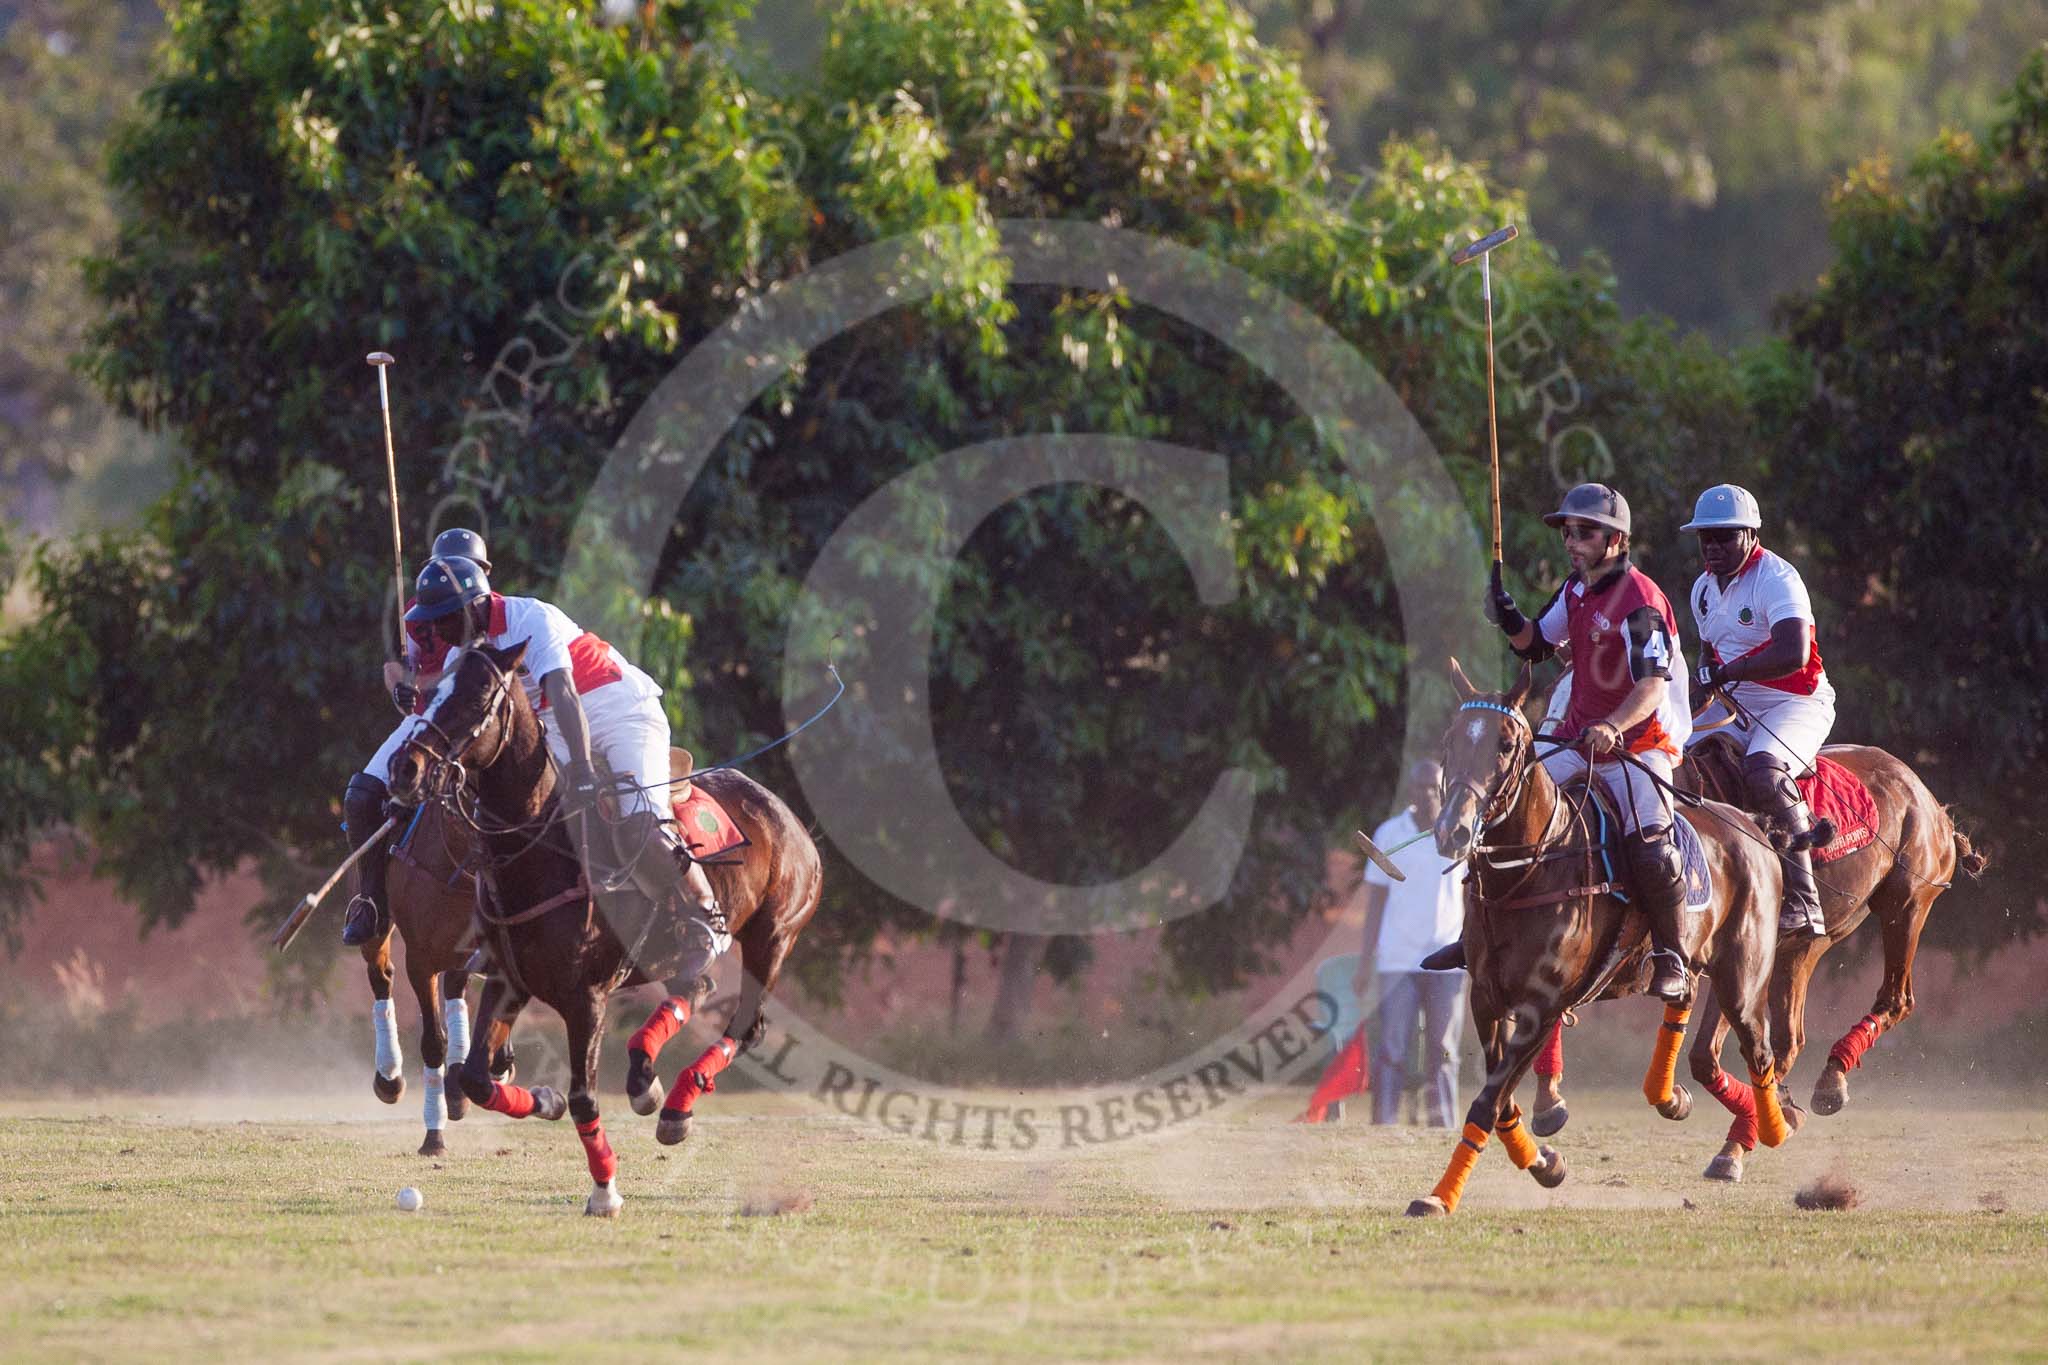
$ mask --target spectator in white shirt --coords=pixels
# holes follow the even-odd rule
[[[1374,1123],[1396,1122],[1418,1020],[1422,1023],[1428,1083],[1424,1107],[1431,1127],[1453,1127],[1458,1110],[1457,1085],[1467,977],[1462,970],[1436,972],[1421,970],[1422,957],[1462,935],[1464,875],[1462,863],[1446,875],[1447,862],[1426,838],[1390,856],[1407,878],[1398,884],[1369,862],[1365,871],[1366,923],[1357,984],[1361,994],[1376,974],[1381,987],[1372,1080]],[[1441,771],[1437,762],[1418,761],[1408,775],[1409,808],[1381,824],[1372,836],[1379,848],[1392,848],[1431,828],[1441,809]]]

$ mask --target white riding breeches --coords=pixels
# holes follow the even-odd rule
[[[588,728],[593,758],[601,758],[615,775],[632,773],[635,786],[620,795],[621,814],[653,810],[664,820],[670,819],[669,769],[670,729],[659,695],[634,697],[630,688],[614,684],[596,689],[579,697]],[[568,751],[552,708],[542,713],[548,747],[558,766],[568,763]]]
[[[1611,758],[1598,762],[1596,771],[1614,798],[1626,833],[1636,833],[1646,828],[1669,827],[1673,819],[1671,799],[1667,788],[1634,766]],[[1554,781],[1560,785],[1586,771],[1588,764],[1583,751],[1565,748],[1548,754],[1541,762]],[[1673,765],[1669,756],[1658,749],[1632,755],[1666,784],[1672,780]]]
[[[1704,738],[1708,725],[1741,738],[1745,754],[1770,753],[1778,756],[1796,778],[1812,771],[1820,748],[1826,743],[1835,719],[1834,703],[1830,694],[1799,695],[1751,684],[1735,684],[1735,697],[1748,716],[1737,715],[1730,725],[1715,724],[1727,720],[1728,710],[1717,697],[1700,717],[1693,739]]]

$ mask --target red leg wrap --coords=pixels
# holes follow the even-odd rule
[[[705,1051],[692,1066],[679,1074],[662,1109],[663,1116],[689,1114],[698,1096],[715,1090],[713,1078],[728,1066],[738,1050],[738,1043],[730,1037],[722,1037]]]
[[[664,1045],[686,1026],[691,1016],[691,1002],[688,998],[671,996],[651,1012],[644,1024],[629,1039],[628,1048],[642,1051],[651,1059],[657,1057]]]
[[[523,1087],[493,1082],[491,1096],[484,1101],[484,1108],[521,1120],[535,1112],[535,1101],[532,1093]]]
[[[1548,1038],[1539,1050],[1534,1063],[1534,1071],[1540,1076],[1561,1078],[1564,1068],[1561,1034],[1562,1021],[1553,1026]]]
[[[1735,1117],[1727,1136],[1728,1140],[1738,1143],[1746,1152],[1755,1150],[1758,1139],[1757,1113],[1753,1094],[1748,1086],[1737,1082],[1733,1076],[1718,1067],[1706,1087]]]
[[[1854,1071],[1859,1065],[1863,1055],[1886,1029],[1885,1020],[1874,1014],[1866,1016],[1833,1046],[1829,1054],[1831,1059],[1840,1064],[1845,1071]]]
[[[617,1158],[602,1128],[601,1119],[594,1118],[588,1123],[575,1125],[585,1148],[588,1166],[593,1180],[599,1184],[606,1184],[614,1178],[617,1170]]]

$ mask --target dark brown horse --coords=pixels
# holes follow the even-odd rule
[[[567,1029],[571,1072],[569,1095],[493,1082],[475,1051],[458,1078],[470,1100],[512,1117],[574,1115],[594,1184],[585,1213],[612,1216],[623,1205],[615,1186],[616,1160],[602,1127],[595,1091],[599,1044],[609,996],[616,989],[662,980],[677,958],[664,927],[649,929],[648,911],[612,913],[615,897],[599,906],[561,816],[541,724],[515,674],[526,648],[474,647],[454,655],[423,732],[393,757],[389,787],[403,800],[431,792],[473,821],[482,833],[477,914],[495,970],[477,1008],[480,1026],[533,997],[557,1010]],[[816,910],[821,892],[820,859],[807,833],[784,803],[738,771],[725,768],[694,777],[722,806],[749,840],[731,864],[706,867],[743,958],[740,998],[722,1038],[679,1075],[669,1094],[658,1136],[673,1143],[687,1136],[693,1102],[740,1050],[758,1041],[767,1023],[760,1009],[802,927]],[[669,980],[669,998],[635,1040],[658,1048],[700,993],[699,981]]]
[[[1813,1109],[1824,1116],[1838,1112],[1848,1101],[1848,1074],[1878,1037],[1905,1020],[1913,1011],[1912,966],[1928,912],[1960,869],[1972,878],[1980,875],[1987,863],[1912,769],[1881,748],[1835,744],[1820,751],[1863,782],[1879,812],[1875,839],[1866,847],[1815,867],[1828,936],[1781,944],[1771,986],[1772,1048],[1783,1076],[1788,1075],[1806,1043],[1806,998],[1814,969],[1827,951],[1874,916],[1881,932],[1885,973],[1872,1010],[1835,1044],[1812,1095]],[[1744,1154],[1755,1146],[1755,1119],[1744,1095],[1730,1087],[1718,1064],[1726,1026],[1701,1030],[1690,1053],[1690,1071],[1736,1115],[1725,1145],[1705,1171],[1710,1179],[1741,1180]],[[1679,774],[1679,785],[1723,801],[1743,791],[1736,744],[1717,735],[1695,744]],[[1782,1100],[1789,1124],[1797,1130],[1804,1114],[1786,1098]]]
[[[423,807],[390,849],[386,887],[396,937],[404,942],[406,974],[420,1010],[424,1138],[418,1154],[431,1157],[445,1152],[444,1120],[461,1120],[469,1103],[460,1090],[445,1091],[446,1064],[460,1065],[468,1055],[467,974],[463,967],[473,945],[472,916],[475,884],[459,864],[468,846],[461,830],[446,826],[438,806]],[[404,1094],[403,1062],[392,1017],[393,935],[387,935],[360,948],[374,999],[373,1022],[379,1049],[372,1090],[383,1103],[395,1104]],[[497,1020],[485,1038],[495,1073],[509,1080],[514,1061],[507,1042],[512,1020]],[[457,1051],[450,1056],[451,1035]]]
[[[1599,811],[1582,786],[1560,790],[1537,759],[1535,730],[1522,711],[1534,678],[1526,664],[1510,692],[1481,693],[1452,660],[1451,675],[1461,701],[1444,741],[1445,805],[1435,827],[1437,848],[1445,857],[1470,858],[1462,942],[1472,981],[1471,1008],[1489,1069],[1447,1170],[1430,1195],[1409,1205],[1412,1217],[1454,1212],[1485,1142],[1497,1131],[1514,1164],[1549,1188],[1565,1179],[1564,1158],[1528,1135],[1512,1094],[1551,1029],[1568,1009],[1645,990],[1650,977],[1646,917],[1615,897],[1619,887],[1603,856]],[[1695,821],[1713,880],[1712,900],[1702,912],[1685,916],[1684,947],[1690,961],[1705,968],[1749,1065],[1767,1146],[1783,1139],[1766,1011],[1782,882],[1775,859],[1748,816],[1717,806],[1718,820]],[[1689,1006],[1668,1006],[1644,1087],[1646,1096],[1667,1118],[1685,1118],[1691,1097],[1673,1081]],[[1746,825],[1749,838],[1730,832]]]

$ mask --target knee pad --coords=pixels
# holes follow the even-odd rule
[[[353,843],[365,839],[382,824],[384,806],[388,798],[388,788],[384,782],[366,773],[358,772],[351,777],[344,795],[343,806],[344,827]]]
[[[1745,755],[1743,773],[1747,797],[1756,809],[1773,813],[1796,806],[1801,800],[1797,785],[1784,761],[1778,755],[1767,753]]]
[[[1632,865],[1650,872],[1664,875],[1675,881],[1682,878],[1683,872],[1681,855],[1668,827],[1654,826],[1640,831],[1626,840]]]

